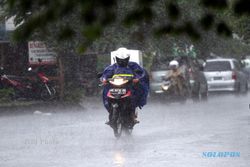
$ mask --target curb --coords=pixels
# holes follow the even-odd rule
[[[41,110],[50,111],[50,110],[54,111],[58,111],[71,110],[80,111],[84,110],[84,107],[82,105],[78,104],[73,104],[58,102],[53,102],[35,101],[15,101],[17,102],[4,103],[0,104],[0,112],[13,111],[21,111],[19,112],[27,111],[31,111],[33,112],[37,110]]]

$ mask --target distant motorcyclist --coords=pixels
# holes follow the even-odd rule
[[[170,80],[174,83],[173,84],[177,89],[176,88],[176,93],[178,93],[183,96],[185,95],[184,88],[185,90],[185,77],[182,71],[179,67],[179,65],[178,61],[174,60],[173,60],[169,63],[169,67],[170,71],[166,74],[165,79],[166,80]]]
[[[134,77],[133,78],[132,82],[134,83],[133,90],[133,97],[132,106],[130,106],[134,109],[132,114],[134,122],[137,123],[139,122],[136,120],[137,114],[136,116],[135,112],[136,107],[142,108],[146,103],[149,87],[149,82],[146,70],[145,70],[138,64],[134,62],[129,62],[130,56],[126,48],[121,48],[119,49],[118,49],[116,54],[115,57],[116,63],[105,68],[105,69],[100,79],[104,86],[103,93],[103,102],[105,107],[109,113],[109,120],[110,121],[105,124],[110,124],[111,112],[109,108],[109,105],[107,97],[108,90],[107,81],[108,79],[113,77],[114,75],[118,75],[122,76],[123,75],[130,74]]]

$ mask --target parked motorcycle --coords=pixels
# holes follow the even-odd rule
[[[27,77],[25,76],[19,77],[21,76],[6,75],[3,68],[1,68],[0,71],[0,80],[2,88],[11,88],[14,90],[14,94],[12,96],[13,99],[23,98],[30,99],[34,99],[51,100],[55,98],[56,96],[56,91],[54,87],[51,83],[49,79],[46,77],[44,73],[37,70],[32,70],[32,68],[29,68]]]
[[[110,106],[111,118],[110,120],[111,124],[110,124],[113,129],[115,137],[119,138],[122,134],[123,130],[127,135],[131,134],[134,126],[133,115],[132,115],[135,109],[133,108],[131,104],[132,100],[132,77],[116,76],[111,79],[108,80],[109,85],[108,95],[107,93],[108,101]]]

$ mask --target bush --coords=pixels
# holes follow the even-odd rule
[[[63,101],[67,103],[75,104],[80,102],[82,99],[84,95],[84,89],[82,88],[68,88],[70,89],[65,89],[64,93],[64,97]]]
[[[9,102],[13,99],[11,98],[14,93],[14,90],[11,88],[3,88],[5,89],[0,89],[0,103],[3,102]]]

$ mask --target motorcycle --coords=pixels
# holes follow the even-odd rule
[[[188,93],[189,94],[187,89],[185,85],[183,85],[183,90],[182,90],[183,92],[180,91],[178,87],[176,81],[174,81],[174,80],[170,78],[171,79],[164,80],[161,86],[162,89],[165,94],[165,98],[167,98],[167,102],[171,102],[176,101],[183,103],[185,103],[188,97]]]
[[[133,115],[135,108],[133,108],[131,104],[132,100],[132,77],[130,76],[114,76],[113,78],[108,80],[109,86],[108,94],[107,94],[109,106],[110,106],[110,113],[111,111],[110,118],[110,125],[113,129],[115,137],[118,138],[121,136],[123,131],[129,136],[132,132],[134,126]]]
[[[0,71],[0,81],[3,89],[4,88],[12,88],[14,92],[12,96],[12,99],[24,98],[29,99],[34,99],[51,100],[55,98],[56,96],[56,91],[54,87],[51,83],[49,79],[46,77],[44,73],[39,71],[33,70],[30,67],[28,70],[28,75],[23,77],[16,76],[10,75],[6,75],[3,68],[1,68]]]

